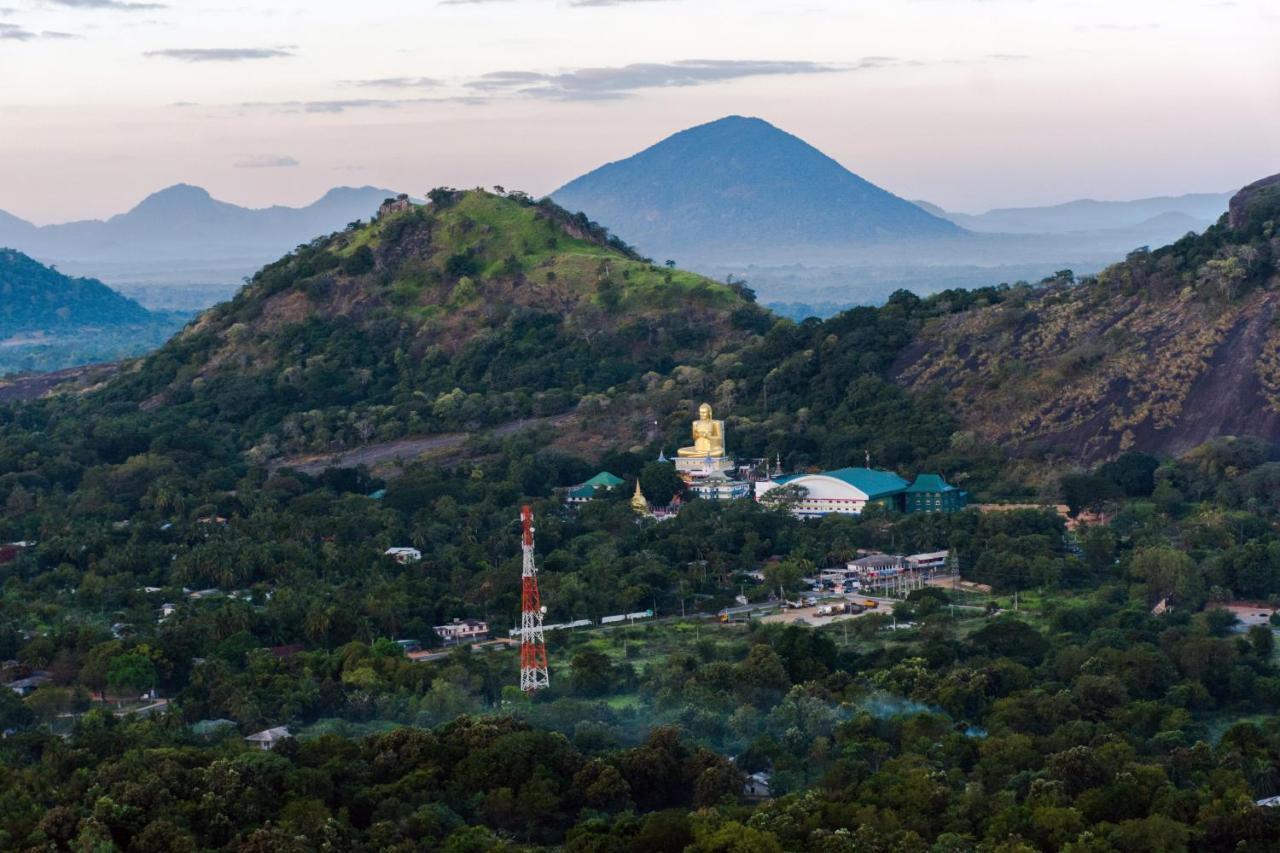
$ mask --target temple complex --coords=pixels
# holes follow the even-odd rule
[[[750,484],[732,477],[737,462],[728,454],[724,421],[714,419],[711,404],[703,403],[698,409],[699,417],[691,425],[692,446],[679,448],[675,462],[676,471],[692,493],[705,500],[730,500],[750,496]]]

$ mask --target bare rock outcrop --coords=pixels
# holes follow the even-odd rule
[[[1235,194],[1230,200],[1228,210],[1228,226],[1233,229],[1239,229],[1244,227],[1248,224],[1250,212],[1259,196],[1266,195],[1273,195],[1280,196],[1280,174],[1276,174],[1248,185]]]

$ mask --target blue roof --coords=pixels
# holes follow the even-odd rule
[[[774,481],[783,484],[804,476],[824,476],[840,480],[860,490],[872,499],[900,493],[908,487],[908,482],[892,472],[866,468],[854,468],[850,467],[826,472],[816,475],[796,474],[778,478]]]

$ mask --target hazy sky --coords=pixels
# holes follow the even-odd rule
[[[264,0],[252,4],[211,0],[0,0],[0,75],[0,208],[39,223],[119,213],[153,190],[180,181],[203,185],[219,198],[250,205],[308,203],[332,185],[372,184],[421,194],[434,185],[503,185],[540,195],[596,165],[627,156],[681,128],[734,113],[760,116],[808,140],[854,171],[896,193],[967,211],[1089,197],[1114,199],[1228,189],[1280,170],[1280,4],[1273,0],[797,0]]]

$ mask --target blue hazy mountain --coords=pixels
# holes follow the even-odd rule
[[[677,133],[627,159],[601,166],[552,193],[553,200],[570,210],[581,211],[645,253],[660,260],[667,257],[727,258],[744,254],[801,254],[807,247],[826,251],[906,240],[950,238],[963,234],[962,228],[863,179],[806,142],[758,118],[731,116]]]
[[[951,212],[926,202],[916,202],[924,209],[973,231],[1015,234],[1067,234],[1129,229],[1167,230],[1175,239],[1190,231],[1202,231],[1226,212],[1231,193],[1199,193],[1121,201],[1103,201],[1083,199],[1048,206],[995,209],[979,214]]]
[[[0,248],[13,248],[74,275],[94,276],[154,309],[199,310],[230,297],[246,276],[301,244],[345,228],[352,220],[372,218],[382,201],[397,193],[373,187],[335,188],[312,204],[296,208],[280,206],[253,209],[219,201],[202,188],[181,184],[153,193],[130,210],[105,220],[85,220],[39,227],[0,210]]]
[[[255,210],[216,200],[202,188],[181,183],[150,195],[129,211],[104,220],[88,220],[38,227],[0,211],[0,244],[45,260],[85,263],[131,261],[147,262],[163,259],[218,259],[248,257],[273,258],[301,243],[342,228],[350,221],[371,217],[384,199],[395,193],[372,187],[333,189],[313,204],[299,208],[276,206]]]

